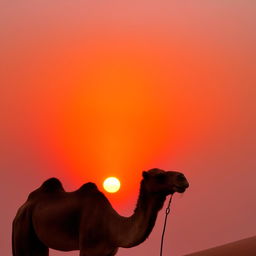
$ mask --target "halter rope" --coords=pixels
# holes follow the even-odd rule
[[[173,194],[171,194],[168,204],[168,205],[165,212],[165,217],[163,229],[161,240],[160,255],[161,256],[162,256],[163,245],[165,232],[167,222],[167,218],[170,212],[170,205],[172,200]]]

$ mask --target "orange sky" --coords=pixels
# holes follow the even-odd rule
[[[142,170],[157,167],[169,170],[180,170],[188,176],[191,187],[182,198],[175,198],[167,236],[166,255],[168,251],[176,256],[246,237],[255,234],[255,226],[251,225],[256,209],[252,203],[255,193],[255,94],[255,4],[250,1],[197,1],[189,3],[158,1],[138,1],[103,3],[46,1],[39,3],[27,0],[15,4],[3,2],[0,26],[2,32],[1,49],[1,91],[0,95],[1,125],[1,194],[8,192],[12,200],[0,197],[8,206],[4,212],[4,230],[10,235],[10,222],[17,208],[25,199],[28,193],[48,177],[55,176],[60,178],[67,190],[72,190],[89,180],[97,183],[100,189],[103,181],[107,176],[118,176],[123,184],[119,193],[108,196],[119,211],[126,215],[132,212],[138,192]],[[131,250],[120,250],[118,256],[133,255],[156,255],[158,251],[162,220],[161,215],[149,240],[139,247]],[[3,255],[10,255],[9,241],[0,241],[0,246],[4,251]],[[63,255],[53,251],[51,255]]]

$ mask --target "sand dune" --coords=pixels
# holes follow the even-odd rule
[[[256,256],[256,236],[248,238],[247,238],[220,246],[197,252],[190,254],[185,255],[187,256]]]

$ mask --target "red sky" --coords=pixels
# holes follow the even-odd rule
[[[10,255],[11,222],[18,207],[25,201],[27,194],[38,186],[47,178],[53,176],[59,177],[68,191],[73,190],[87,181],[95,181],[100,188],[105,177],[114,175],[120,178],[122,185],[119,193],[108,196],[117,210],[124,215],[131,214],[137,197],[142,170],[158,167],[168,170],[179,170],[185,173],[190,182],[191,186],[184,196],[175,195],[166,236],[165,254],[181,255],[250,236],[255,235],[254,217],[256,213],[255,196],[255,141],[255,58],[256,22],[254,17],[256,5],[253,1],[192,1],[188,2],[174,1],[114,1],[110,2],[90,1],[46,1],[38,2],[28,0],[16,3],[2,1],[0,11],[1,46],[0,111],[0,146],[1,204],[6,206],[2,209],[1,227],[6,235],[0,238],[1,255]],[[120,249],[118,256],[158,255],[160,236],[163,220],[161,211],[154,231],[145,243],[133,249]],[[51,255],[77,255],[77,253],[60,253],[51,251]]]

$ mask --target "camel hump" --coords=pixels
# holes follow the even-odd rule
[[[52,177],[54,178],[51,178],[47,180],[41,185],[40,189],[41,189],[48,192],[60,191],[64,191],[64,189],[61,182],[60,183],[59,179]]]
[[[63,187],[61,182],[56,178],[51,178],[43,182],[43,183],[39,188],[31,192],[28,197],[28,200],[33,200],[39,198],[37,197],[43,194],[41,193],[48,192],[61,192],[65,191]]]
[[[84,184],[76,191],[94,191],[92,190],[98,191],[98,189],[95,183],[89,182]]]

